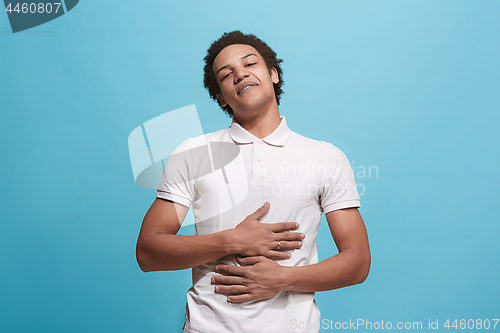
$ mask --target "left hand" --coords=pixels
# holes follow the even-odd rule
[[[286,267],[281,266],[274,261],[263,256],[254,256],[252,257],[237,257],[237,261],[242,267],[220,264],[215,267],[215,272],[223,275],[219,276],[213,276],[211,282],[215,285],[215,293],[226,294],[228,302],[237,303],[270,299],[275,296],[280,292],[286,289],[285,279],[284,275]]]

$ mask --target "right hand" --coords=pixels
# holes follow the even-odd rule
[[[258,221],[269,211],[270,203],[267,202],[255,212],[249,215],[232,230],[235,253],[239,254],[246,257],[261,255],[273,260],[288,259],[291,254],[283,251],[294,249],[299,249],[305,236],[303,233],[295,232],[287,232],[299,228],[299,222],[262,223]]]

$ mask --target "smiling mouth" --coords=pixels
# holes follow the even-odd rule
[[[253,83],[249,83],[241,86],[238,90],[238,95],[239,95],[247,91],[252,89],[258,85]]]

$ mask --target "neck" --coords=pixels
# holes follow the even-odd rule
[[[236,122],[251,134],[260,139],[267,137],[270,134],[278,127],[281,121],[278,108],[277,103],[275,103],[266,110],[257,112],[234,113],[233,117]]]

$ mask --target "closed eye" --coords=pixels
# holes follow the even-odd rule
[[[256,64],[257,63],[250,63],[245,66],[247,67],[252,66]]]

